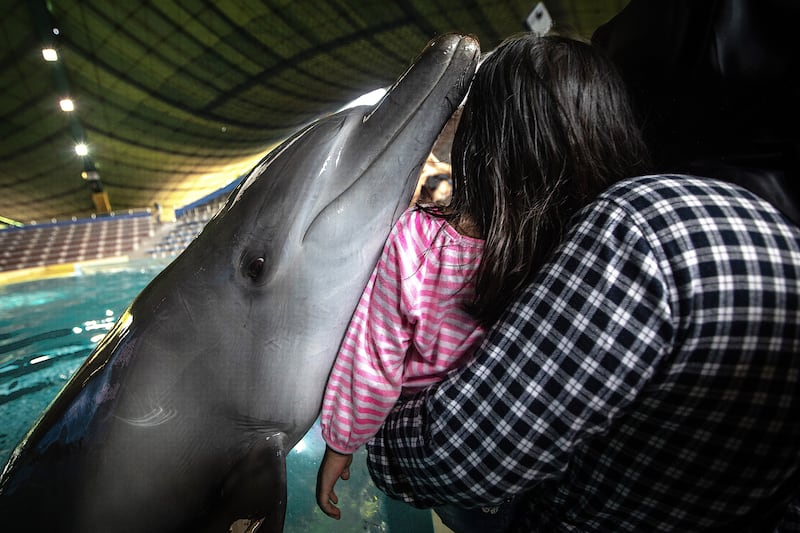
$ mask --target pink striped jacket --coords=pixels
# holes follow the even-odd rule
[[[483,339],[485,332],[464,308],[474,296],[474,279],[483,251],[483,241],[462,235],[445,222],[412,207],[402,215],[393,229],[352,318],[331,373],[324,396],[321,417],[322,437],[330,447],[342,453],[352,453],[375,434],[402,391],[421,388],[441,380],[449,370],[466,362],[474,349]]]

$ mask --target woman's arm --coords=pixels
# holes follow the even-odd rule
[[[665,286],[655,256],[629,216],[612,204],[599,203],[573,229],[554,258],[493,327],[473,363],[449,376],[445,381],[397,405],[374,440],[368,445],[370,470],[376,485],[390,495],[422,507],[454,502],[469,507],[496,504],[510,495],[530,490],[543,480],[559,478],[568,466],[572,452],[588,437],[604,432],[646,384],[671,340],[672,330]]]

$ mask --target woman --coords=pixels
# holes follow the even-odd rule
[[[505,195],[531,207],[523,218],[492,212],[492,220],[508,220],[497,233],[487,230],[483,269],[476,288],[498,285],[503,298],[475,303],[490,328],[473,360],[438,384],[398,403],[368,446],[370,471],[378,488],[420,507],[489,507],[515,496],[518,503],[512,531],[536,532],[703,531],[773,531],[797,512],[800,458],[800,229],[769,203],[740,187],[713,179],[682,175],[638,176],[647,159],[617,75],[596,49],[559,38],[522,38],[502,45],[477,72],[453,146],[454,210]],[[489,177],[503,173],[526,178],[526,184],[497,191]],[[530,270],[511,267],[523,257],[536,258]],[[488,208],[473,212],[480,231],[487,227],[481,216]]]

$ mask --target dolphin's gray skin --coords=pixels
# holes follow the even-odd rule
[[[259,531],[282,531],[286,496],[284,456],[314,423],[332,362],[346,326],[394,221],[409,203],[423,163],[443,125],[464,96],[480,52],[473,38],[452,34],[435,39],[377,106],[356,108],[321,119],[286,141],[261,161],[192,244],[141,292],[12,454],[0,481],[0,527],[8,530],[87,532],[227,531],[233,520],[266,517]]]

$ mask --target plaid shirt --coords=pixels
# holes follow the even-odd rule
[[[451,502],[470,507],[493,505],[512,495],[521,495],[517,531],[696,531],[717,528],[721,531],[774,531],[792,500],[795,512],[800,480],[800,231],[767,203],[739,188],[718,181],[681,176],[645,176],[615,184],[578,215],[560,250],[490,331],[474,362],[434,387],[398,404],[368,449],[370,470],[375,483],[391,496],[425,507]]]

